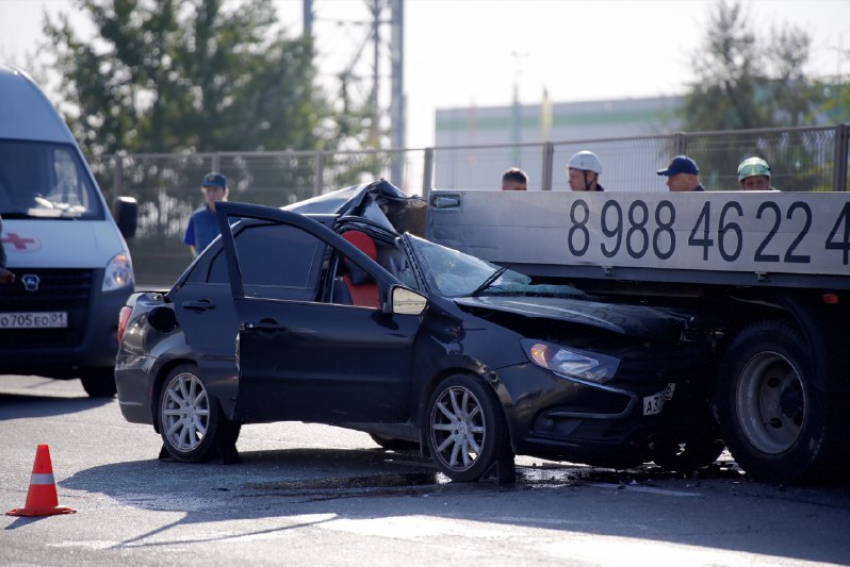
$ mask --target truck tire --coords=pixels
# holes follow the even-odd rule
[[[733,340],[721,363],[717,395],[718,416],[726,444],[739,466],[756,480],[784,484],[828,479],[833,473],[847,474],[831,460],[841,447],[838,432],[830,427],[831,417],[837,409],[824,391],[816,387],[810,351],[800,333],[788,323],[781,321],[765,321],[748,326]]]
[[[99,368],[86,368],[80,371],[80,380],[85,391],[90,397],[97,398],[112,398],[117,392],[113,367]]]

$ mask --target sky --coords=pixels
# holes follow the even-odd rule
[[[405,0],[405,86],[408,122],[407,146],[413,148],[434,145],[434,111],[439,108],[511,105],[516,87],[521,104],[539,104],[546,89],[553,103],[681,94],[694,78],[691,66],[693,55],[703,45],[714,0]],[[806,70],[810,76],[850,75],[850,0],[744,0],[744,5],[757,33],[767,37],[771,29],[791,25],[812,33],[812,58]],[[26,55],[36,53],[44,13],[69,13],[82,38],[91,37],[91,25],[74,10],[73,0],[0,0],[0,61],[23,65]],[[334,24],[330,19],[365,20],[369,16],[365,0],[313,0],[317,21],[314,28],[318,41],[320,70],[329,78],[344,67],[362,36],[355,26]],[[303,0],[275,0],[280,18],[292,35],[301,34]],[[390,73],[387,64],[381,74]]]

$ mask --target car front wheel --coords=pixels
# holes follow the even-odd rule
[[[650,458],[663,469],[689,474],[716,461],[724,449],[724,445],[718,423],[707,403],[693,403],[671,408],[670,422],[668,427],[654,438],[650,444]]]
[[[475,482],[492,471],[496,472],[499,482],[513,482],[515,473],[514,463],[506,425],[500,405],[493,391],[477,377],[461,374],[457,374],[447,378],[440,383],[430,398],[427,414],[427,441],[430,453],[440,471],[453,481],[462,482]]]
[[[217,401],[209,393],[199,377],[196,366],[187,364],[175,367],[168,375],[159,396],[159,423],[161,436],[166,450],[171,457],[182,462],[192,463],[210,460],[216,453],[227,454],[235,453],[235,444],[239,434],[240,426],[226,419]]]

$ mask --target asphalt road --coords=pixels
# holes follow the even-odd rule
[[[25,505],[37,444],[49,444],[60,505],[75,508],[76,514],[37,518],[0,516],[0,565],[79,566],[232,565],[571,565],[686,566],[700,565],[761,566],[850,565],[850,484],[828,487],[777,487],[748,481],[729,458],[689,479],[647,468],[617,471],[518,457],[519,482],[510,488],[486,483],[469,485],[449,483],[417,454],[381,451],[366,434],[323,426],[292,423],[244,426],[238,445],[242,463],[189,465],[156,459],[162,443],[150,427],[126,423],[114,400],[89,400],[77,381],[64,382],[32,377],[0,376],[0,512]]]

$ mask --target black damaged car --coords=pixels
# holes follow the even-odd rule
[[[200,255],[167,293],[138,293],[122,313],[115,376],[121,410],[127,421],[151,424],[163,439],[165,452],[178,461],[237,460],[236,443],[242,424],[281,421],[319,422],[365,431],[384,447],[419,446],[451,481],[474,481],[491,475],[506,483],[513,479],[515,454],[615,467],[629,467],[650,461],[678,470],[689,470],[712,462],[723,451],[704,391],[712,365],[711,337],[688,316],[647,307],[594,301],[572,286],[535,283],[528,276],[435,244],[406,231],[422,226],[422,209],[385,181],[346,190],[294,207],[298,212],[240,203],[219,203],[218,208],[223,234]]]

